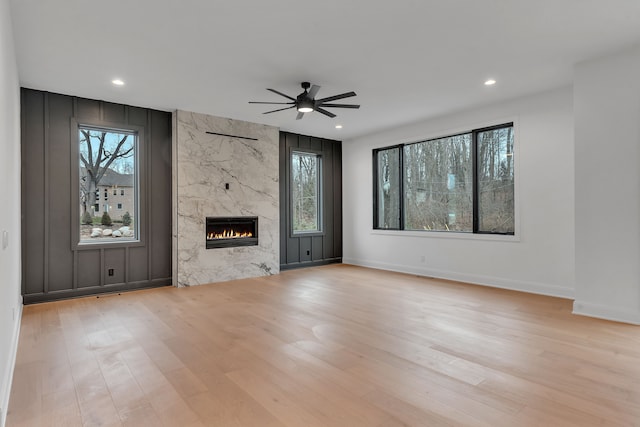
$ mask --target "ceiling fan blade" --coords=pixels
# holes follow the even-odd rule
[[[285,105],[291,105],[295,103],[293,102],[263,102],[251,101],[248,103],[253,104],[268,104]]]
[[[287,98],[293,101],[296,101],[296,99],[289,96],[285,94],[274,89],[268,88],[266,89],[268,90],[282,96]]]
[[[290,109],[295,107],[295,105],[291,105],[293,106],[283,108],[270,111],[269,111],[262,114],[268,114],[281,111]]]
[[[317,93],[321,87],[317,85],[312,85],[308,93],[308,97],[311,99],[314,99]]]
[[[316,107],[315,110],[316,111],[321,113],[332,118],[336,117],[336,115],[328,111],[323,109],[324,108]]]
[[[360,105],[350,104],[337,104],[327,103],[323,103],[318,106],[324,107],[339,108],[351,108],[355,109],[360,108]]]
[[[296,120],[298,120],[302,119],[305,113],[301,112],[300,111],[297,115]]]
[[[321,104],[324,103],[340,99],[356,96],[356,93],[352,91],[353,92],[349,92],[324,98],[322,99],[316,100],[316,102]]]

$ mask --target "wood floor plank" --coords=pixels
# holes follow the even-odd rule
[[[251,426],[280,427],[284,425],[264,407],[221,372],[208,372],[201,375],[201,380],[209,388],[208,392],[194,396],[189,401],[190,406],[198,413],[201,419],[206,420],[212,425],[217,425],[234,427]]]
[[[288,271],[278,275],[186,288],[163,288],[25,306],[6,426],[202,426],[257,427],[312,426],[324,427],[471,426],[509,427],[520,426],[640,427],[640,329],[635,326],[571,315],[571,301],[346,265],[335,265]]]
[[[246,369],[242,369],[225,374],[230,379],[265,408],[286,426],[293,427],[299,426],[320,427],[327,425],[323,421],[307,411],[296,400],[293,396],[289,396],[278,386],[271,383],[260,376],[259,373]]]

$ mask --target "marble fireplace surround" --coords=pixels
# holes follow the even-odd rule
[[[275,127],[178,110],[173,115],[173,196],[174,204],[172,244],[173,248],[173,285],[182,287],[279,273],[279,130]],[[258,216],[259,239],[258,246],[206,249],[205,235],[206,217],[231,217],[236,216]],[[257,138],[252,140],[210,134],[206,132]]]

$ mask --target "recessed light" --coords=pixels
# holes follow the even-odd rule
[[[487,86],[491,86],[496,84],[496,80],[492,79],[489,79],[484,82],[484,84]]]
[[[340,124],[338,124],[334,126],[336,127],[334,128],[338,129],[342,129],[344,127]]]
[[[118,86],[123,86],[125,84],[123,80],[119,79],[114,79],[113,81],[112,79],[112,84]]]

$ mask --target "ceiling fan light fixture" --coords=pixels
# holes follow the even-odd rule
[[[298,112],[304,113],[308,113],[314,111],[313,104],[310,100],[306,99],[301,101],[297,104],[297,108]]]

